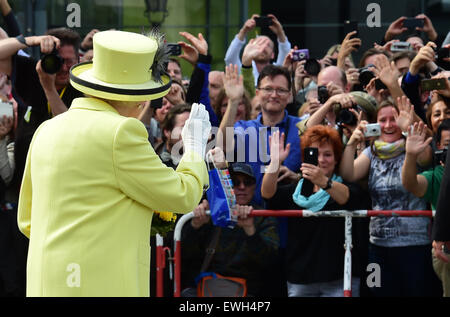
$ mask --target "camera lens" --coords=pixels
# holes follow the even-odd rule
[[[317,76],[319,73],[321,69],[321,65],[320,64],[317,60],[313,59],[308,59],[305,64],[304,66],[305,72],[312,76]]]
[[[61,68],[63,64],[63,60],[62,59],[57,53],[53,52],[52,53],[44,55],[41,59],[41,66],[44,71],[49,74],[54,74],[58,72]]]
[[[366,67],[359,70],[359,82],[360,82],[362,86],[367,86],[370,81],[375,77],[374,73],[371,71]]]
[[[347,109],[342,109],[339,113],[338,118],[337,116],[336,120],[339,125],[344,124],[351,126],[352,126],[356,125],[357,121],[357,119],[355,115]]]
[[[326,86],[319,86],[318,89],[318,99],[321,104],[324,104],[329,98],[329,94]]]

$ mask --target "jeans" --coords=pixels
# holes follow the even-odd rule
[[[288,296],[291,297],[343,297],[344,293],[343,289],[344,287],[344,283],[343,279],[335,281],[305,284],[294,284],[287,281]],[[352,297],[359,297],[360,279],[352,276]]]

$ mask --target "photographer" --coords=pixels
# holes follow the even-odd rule
[[[245,44],[247,33],[253,30],[257,25],[256,19],[261,17],[255,13],[250,19],[248,19],[233,40],[227,50],[225,57],[225,65],[229,65],[231,64],[238,65],[239,69],[241,68],[241,61],[239,55],[241,50]],[[288,40],[281,24],[275,16],[269,13],[266,18],[269,18],[271,24],[267,27],[277,36],[278,46],[278,56],[274,65],[282,65],[285,57],[289,52],[291,48],[291,44]],[[255,58],[252,64],[254,77],[256,86],[259,74],[265,66],[269,65],[274,58],[274,43],[268,36],[263,36],[268,40],[264,47],[264,51]]]
[[[40,124],[50,118],[66,111],[71,104],[72,100],[83,95],[77,91],[69,83],[69,69],[78,62],[78,47],[80,39],[78,33],[65,28],[47,30],[47,35],[26,37],[8,38],[0,41],[0,71],[8,75],[12,80],[14,98],[18,101],[19,106],[18,113],[18,125],[16,133],[15,151],[16,169],[12,187],[18,193],[29,145],[35,131]],[[63,60],[61,67],[55,74],[45,73],[42,67],[42,62],[16,54],[19,50],[32,46],[40,46],[41,54],[57,53]]]
[[[434,75],[438,74],[441,70],[434,62],[435,58],[435,49],[437,48],[436,44],[432,42],[428,42],[425,46],[421,48],[416,56],[411,62],[408,73],[403,78],[401,87],[414,106],[414,109],[417,115],[424,121],[426,120],[424,105],[428,97],[428,92],[421,92],[420,85],[421,79],[429,74]]]
[[[321,70],[318,76],[318,89],[317,87],[319,101],[322,106],[314,113],[314,115],[298,123],[297,126],[299,130],[299,135],[303,134],[305,130],[313,126],[321,123],[326,117],[329,124],[334,126],[335,122],[335,116],[332,112],[331,106],[332,102],[325,105],[328,101],[328,100],[334,96],[350,92],[345,72],[337,66],[330,66]],[[351,103],[347,106],[350,107]]]

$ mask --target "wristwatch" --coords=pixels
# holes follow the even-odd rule
[[[321,189],[326,190],[327,190],[331,188],[332,186],[332,182],[333,182],[331,178],[329,178],[325,187]]]
[[[25,38],[22,34],[18,36],[15,38],[19,41],[18,42],[28,47],[30,46],[26,43]]]

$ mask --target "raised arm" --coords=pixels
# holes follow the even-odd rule
[[[362,120],[356,129],[355,129],[346,146],[343,154],[339,168],[340,174],[343,179],[349,182],[354,182],[359,180],[363,178],[368,175],[370,166],[370,159],[364,154],[359,155],[355,160],[355,154],[357,149],[357,145],[365,141],[364,133],[367,122]]]
[[[280,170],[281,165],[288,155],[290,150],[290,144],[287,144],[284,148],[284,142],[285,136],[283,132],[281,136],[279,130],[273,133],[269,138],[270,152],[270,158],[271,160],[264,174],[261,189],[261,195],[264,199],[268,199],[272,198],[275,194],[277,190],[277,186]]]
[[[426,126],[421,122],[419,123],[415,123],[413,131],[411,131],[411,127],[408,128],[408,136],[406,142],[406,153],[404,162],[402,168],[402,183],[405,189],[412,193],[417,197],[423,197],[427,191],[428,183],[425,177],[421,175],[418,175],[416,164],[417,159],[420,153],[424,152],[433,139],[430,137],[426,140]]]
[[[230,138],[233,140],[227,140],[227,130],[234,129],[234,124],[236,119],[237,109],[241,99],[244,94],[243,77],[239,74],[237,65],[228,65],[223,76],[224,87],[228,100],[228,105],[219,127],[218,140],[223,142],[223,148],[219,143],[219,146],[227,153],[228,153],[234,150],[234,138]]]

